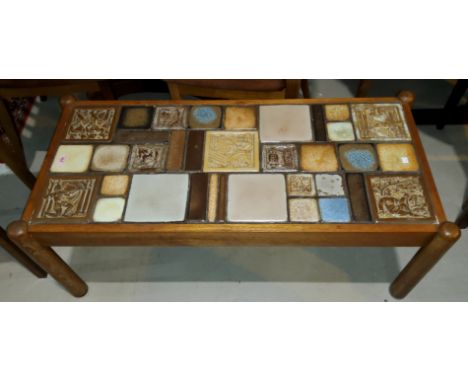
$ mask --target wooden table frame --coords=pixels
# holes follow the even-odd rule
[[[460,230],[456,225],[447,221],[410,109],[412,98],[407,94],[402,94],[399,98],[372,98],[268,100],[254,101],[78,101],[72,97],[65,97],[61,100],[62,114],[39,176],[20,221],[13,222],[8,228],[8,236],[41,267],[76,297],[86,295],[88,288],[86,284],[49,246],[225,246],[234,245],[259,246],[263,245],[306,246],[400,246],[421,247],[415,255],[390,286],[390,293],[396,298],[404,298],[413,288],[459,238]],[[408,124],[424,176],[425,186],[431,201],[436,222],[407,224],[372,223],[320,224],[228,224],[153,223],[97,224],[30,224],[34,206],[41,195],[53,157],[62,137],[64,125],[69,118],[74,107],[89,105],[190,105],[249,105],[304,104],[392,102],[401,100],[403,104]]]

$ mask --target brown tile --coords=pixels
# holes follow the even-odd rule
[[[121,112],[119,127],[121,128],[134,129],[148,129],[151,125],[154,109],[153,107],[124,107]]]
[[[204,140],[205,131],[190,131],[187,145],[187,153],[185,163],[185,169],[189,171],[196,171],[202,169]]]
[[[109,196],[120,196],[125,195],[128,187],[129,180],[129,176],[125,175],[108,175],[103,177],[103,180],[101,186],[101,194]]]
[[[129,163],[129,172],[160,172],[164,171],[167,153],[168,149],[166,144],[138,144],[132,146],[132,150]]]
[[[189,122],[189,127],[195,129],[215,129],[220,127],[221,121],[221,116],[222,112],[221,107],[217,106],[193,106],[190,111]]]
[[[273,171],[277,172],[284,171],[297,171],[298,163],[298,157],[297,150],[295,145],[263,145],[262,156],[262,166],[264,171]]]
[[[188,220],[206,220],[207,201],[208,175],[203,173],[198,173],[196,174],[190,174],[190,194],[189,201]]]
[[[417,171],[419,167],[415,152],[413,146],[410,144],[377,144],[377,151],[382,171]]]
[[[219,189],[218,198],[217,219],[215,220],[223,222],[226,221],[227,199],[227,184],[228,176],[225,174],[220,174],[219,177]]]
[[[321,105],[313,105],[312,108],[313,118],[314,136],[316,141],[327,141],[326,129],[324,121],[323,110]]]
[[[335,152],[335,148],[333,144],[302,144],[300,151],[300,157],[301,169],[305,171],[318,172],[333,172],[338,170],[338,164]]]
[[[316,192],[315,187],[315,183],[313,177],[313,175],[309,174],[287,174],[287,182],[288,196],[315,196]]]
[[[216,220],[218,203],[219,189],[219,182],[220,178],[218,174],[209,174],[208,198],[208,205],[207,220],[210,222],[215,222]]]
[[[224,128],[227,130],[241,130],[256,129],[256,115],[257,111],[255,107],[238,107],[232,106],[230,107],[226,107],[225,111],[224,120]]]
[[[353,219],[356,221],[370,221],[371,219],[370,212],[367,200],[365,185],[364,179],[362,174],[356,174],[347,174],[346,178],[348,187],[350,201],[353,215]]]
[[[156,109],[155,115],[152,127],[154,129],[161,129],[184,128],[188,128],[188,112],[186,107],[180,106],[158,106]]]
[[[185,149],[185,140],[186,134],[184,130],[179,130],[171,132],[169,144],[169,150],[166,167],[167,171],[179,171],[182,169],[183,165]]]
[[[329,121],[346,121],[350,119],[350,114],[348,105],[344,104],[340,105],[325,105],[325,111],[326,119]]]
[[[116,136],[116,141],[123,143],[141,143],[164,142],[168,142],[170,132],[166,131],[152,131],[148,130],[144,131],[135,131],[122,129],[118,129]]]
[[[65,136],[65,140],[78,140],[101,141],[107,141],[111,139],[114,119],[116,112],[114,108],[76,108],[73,113],[72,117]]]

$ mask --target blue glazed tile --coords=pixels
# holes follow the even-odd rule
[[[366,144],[346,144],[340,146],[339,150],[339,154],[342,165],[345,171],[375,171],[377,168],[377,161],[375,151],[372,145]]]
[[[350,222],[350,215],[347,198],[320,198],[319,201],[320,212],[323,222]]]
[[[211,129],[220,127],[221,115],[221,108],[217,106],[193,106],[190,113],[189,123],[191,128],[206,128]]]

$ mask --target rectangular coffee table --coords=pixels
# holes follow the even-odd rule
[[[63,111],[38,179],[20,221],[14,222],[8,228],[9,236],[42,268],[78,298],[87,293],[87,285],[49,246],[171,246],[281,245],[316,246],[416,246],[421,248],[392,284],[389,291],[396,298],[404,297],[456,241],[461,233],[454,224],[447,222],[410,109],[412,95],[407,92],[396,98],[241,101],[78,101],[71,96],[61,99]]]

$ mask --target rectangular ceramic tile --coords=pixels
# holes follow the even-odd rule
[[[353,217],[355,221],[370,221],[371,217],[366,195],[365,182],[362,174],[346,174],[348,188],[351,206]]]
[[[190,174],[190,185],[189,208],[187,218],[189,220],[206,220],[207,202],[208,175],[203,173],[199,173],[197,174]]]
[[[93,221],[98,222],[116,222],[121,220],[123,214],[125,203],[125,199],[121,197],[111,197],[109,198],[102,198],[98,199],[95,208],[93,216]]]
[[[309,105],[274,105],[272,106],[260,106],[259,111],[259,120],[260,138],[262,142],[277,142],[312,141],[312,130],[310,110]]]
[[[337,196],[344,195],[343,179],[341,175],[335,174],[317,174],[315,177],[315,183],[318,196]]]
[[[314,133],[314,137],[316,141],[327,141],[326,131],[323,114],[322,106],[320,105],[313,105],[312,107],[313,117]]]
[[[76,108],[74,111],[65,136],[65,140],[81,140],[104,141],[110,140],[112,136],[112,130],[115,113],[115,108]]]
[[[221,121],[221,108],[218,106],[193,106],[190,111],[189,122],[189,127],[195,129],[215,129],[220,127]]]
[[[316,191],[315,190],[315,184],[313,179],[313,175],[309,174],[287,174],[287,188],[289,196],[315,196]]]
[[[188,112],[186,107],[180,106],[158,106],[156,109],[155,115],[152,126],[153,129],[161,129],[184,128],[188,128]]]
[[[289,200],[289,213],[291,222],[316,222],[320,220],[320,217],[317,205],[317,200],[310,198],[294,198]]]
[[[227,130],[241,130],[256,129],[256,107],[242,107],[230,106],[225,108],[224,123],[224,128]]]
[[[286,188],[284,176],[279,174],[235,174],[228,177],[228,194],[227,219],[232,222],[281,222],[287,220],[287,205]]]
[[[302,144],[300,148],[300,163],[301,169],[305,171],[318,172],[334,172],[338,170],[338,163],[335,152],[335,146],[332,144]]]
[[[127,167],[127,163],[129,152],[129,145],[100,145],[96,147],[93,157],[91,165],[91,170],[96,171],[121,172]]]
[[[218,203],[216,220],[221,222],[226,221],[227,201],[228,176],[225,174],[219,174],[219,184]]]
[[[411,138],[405,119],[403,109],[400,104],[395,103],[393,104],[356,104],[352,105],[352,115],[356,131],[357,138],[360,140],[410,140]]]
[[[180,171],[183,167],[185,148],[185,140],[186,134],[184,130],[178,130],[171,132],[169,144],[169,149],[166,167],[167,171]]]
[[[41,205],[36,215],[37,219],[84,219],[88,217],[89,211],[95,188],[96,180],[94,177],[83,177],[72,178],[52,177],[48,181],[45,193],[42,198]]]
[[[378,164],[377,157],[373,145],[369,144],[344,144],[339,146],[339,155],[342,167],[345,171],[354,172],[360,172],[373,171],[377,170]]]
[[[259,170],[259,145],[257,132],[218,132],[208,131],[206,133],[203,166],[203,171],[208,172],[254,172]]]
[[[331,141],[352,141],[355,139],[354,134],[353,127],[351,122],[327,122],[327,129],[328,139]]]
[[[126,107],[122,108],[119,124],[119,128],[134,129],[148,129],[151,125],[152,120],[154,111],[154,107]]]
[[[263,145],[262,156],[262,167],[264,171],[280,172],[283,171],[297,171],[298,165],[298,157],[297,150],[295,145]]]
[[[120,143],[144,143],[169,142],[169,131],[136,130],[124,129],[118,129],[116,136],[116,141]]]
[[[425,219],[432,218],[431,210],[423,187],[419,176],[405,175],[385,175],[383,176],[369,176],[368,179],[374,215],[377,220]]]
[[[103,177],[101,188],[101,194],[109,196],[120,196],[125,195],[128,187],[129,180],[129,176],[125,175],[107,175]]]
[[[189,134],[187,146],[187,150],[185,162],[185,169],[191,171],[196,171],[202,169],[203,159],[203,154],[205,135],[205,131],[191,131],[187,134]]]
[[[377,144],[377,151],[382,171],[417,171],[419,167],[415,152],[413,146],[410,144]]]
[[[329,121],[346,121],[350,119],[350,114],[348,105],[344,104],[340,104],[342,105],[325,105],[325,111],[326,119]]]
[[[339,197],[341,198],[320,198],[319,201],[320,214],[323,222],[328,223],[337,222],[350,222],[351,218],[348,203],[348,199]]]
[[[219,174],[211,174],[209,175],[208,198],[208,207],[207,218],[209,222],[215,222],[216,220],[218,203],[219,183]]]
[[[185,218],[189,184],[189,178],[188,174],[139,174],[133,176],[132,182],[128,198],[127,206],[124,220],[130,222],[162,222],[183,221]]]
[[[129,163],[129,171],[134,172],[160,172],[164,171],[167,153],[168,149],[166,144],[138,144],[132,146],[132,150]]]
[[[60,145],[56,153],[50,169],[51,172],[64,173],[68,172],[73,173],[81,173],[87,170],[90,162],[93,150],[93,145]]]

